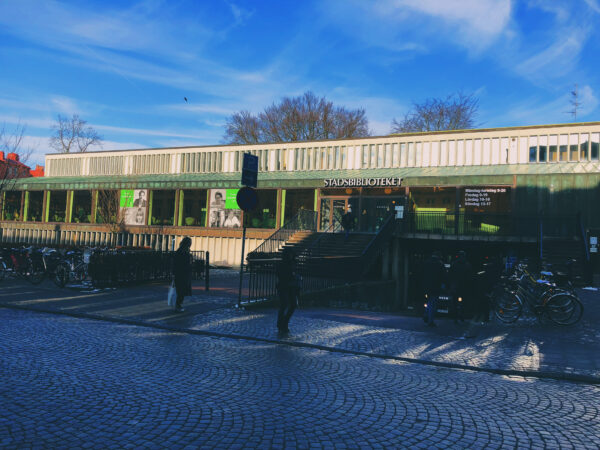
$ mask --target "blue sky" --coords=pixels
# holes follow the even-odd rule
[[[104,1],[0,0],[0,123],[9,131],[19,123],[26,126],[26,144],[35,149],[29,163],[42,163],[55,116],[78,114],[104,135],[104,150],[132,148],[221,144],[226,116],[241,109],[257,112],[286,95],[298,95],[308,90],[349,108],[365,107],[373,134],[388,134],[393,117],[403,117],[413,102],[458,91],[476,94],[480,100],[479,124],[483,127],[510,126],[571,122],[569,93],[577,82],[582,103],[577,121],[599,121],[598,93],[600,89],[599,33],[600,0],[322,0],[284,1],[190,0]]]

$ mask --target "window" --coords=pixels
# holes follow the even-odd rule
[[[539,139],[538,161],[541,162],[546,162],[547,158],[548,141],[548,137],[546,136],[540,136]]]
[[[21,215],[22,191],[7,191],[3,194],[5,195],[3,204],[2,215],[2,220],[18,221],[22,220]]]
[[[258,190],[256,191],[258,198],[258,206],[252,211],[244,214],[244,226],[252,228],[276,228],[277,196],[277,190]]]
[[[393,153],[392,162],[392,166],[395,167],[399,167],[400,165],[400,157],[399,146],[397,143],[393,143],[395,144],[392,144],[392,155]]]
[[[592,133],[591,136],[591,147],[590,156],[591,160],[598,160],[599,158],[600,135],[600,133]]]
[[[370,163],[369,167],[373,168],[377,167],[377,151],[376,146],[372,144],[372,145],[369,146],[370,158]]]
[[[423,142],[422,159],[422,166],[427,167],[430,165],[430,157],[431,155],[430,144],[429,142],[425,142],[424,144]]]
[[[458,166],[463,166],[465,163],[465,141],[463,140],[459,140],[457,141],[456,164]]]
[[[481,165],[482,163],[482,140],[477,138],[474,142],[473,160],[473,164],[476,165]]]
[[[448,144],[448,166],[452,166],[456,165],[456,141],[449,141]]]
[[[447,141],[442,141],[440,147],[440,165],[443,166],[447,166],[448,164],[448,154]]]
[[[26,220],[30,222],[43,222],[43,199],[44,191],[31,191],[27,194],[28,196],[28,202],[27,209]]]
[[[313,189],[291,189],[290,190],[286,190],[283,223],[290,221],[300,210],[305,210],[314,211],[314,202],[315,194]]]
[[[71,222],[76,223],[91,223],[91,191],[73,191],[73,206],[71,218]]]
[[[466,140],[465,143],[465,165],[473,165],[474,156],[473,153],[473,140]]]
[[[415,156],[415,166],[418,167],[422,166],[422,144],[423,143],[420,142],[416,143]]]
[[[549,150],[548,161],[550,162],[554,162],[558,161],[558,136],[556,135],[552,135],[550,136],[549,137],[549,143],[548,152]]]
[[[537,137],[535,136],[529,138],[529,162],[537,162]]]
[[[362,148],[362,168],[367,168],[368,166],[369,159],[368,151],[368,147],[367,145],[363,145]]]
[[[580,137],[580,161],[586,161],[588,160],[589,146],[589,134],[585,133],[587,134],[581,134]]]
[[[119,191],[115,190],[99,190],[97,195],[96,214],[96,223],[103,224],[116,224],[120,212],[119,201]]]
[[[50,197],[48,212],[48,222],[65,222],[66,214],[66,207],[67,191],[52,191],[48,194]]]
[[[439,164],[440,159],[439,148],[439,142],[432,142],[431,145],[431,158],[430,165],[433,166],[438,166]]]
[[[182,219],[181,226],[200,226],[204,227],[206,223],[207,205],[206,207],[207,197],[207,190],[182,190],[180,194],[183,197],[181,217]]]
[[[174,222],[175,198],[175,190],[152,190],[151,211],[151,225],[173,226]]]
[[[568,135],[560,135],[559,142],[559,161],[564,162],[568,161]]]
[[[569,159],[571,162],[576,161],[578,161],[579,145],[579,135],[577,134],[571,134],[569,137]]]

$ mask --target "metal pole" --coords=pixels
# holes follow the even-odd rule
[[[210,259],[210,255],[209,251],[206,251],[205,254],[205,290],[209,292],[209,287]]]
[[[244,225],[243,230],[242,244],[241,255],[240,276],[239,284],[238,303],[238,308],[241,307],[242,286],[243,276],[244,261],[245,243],[246,232],[246,228]]]

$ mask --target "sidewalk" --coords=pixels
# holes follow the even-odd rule
[[[260,340],[382,357],[389,357],[429,364],[489,371],[502,374],[562,378],[600,384],[600,291],[578,291],[585,305],[584,319],[572,328],[539,324],[535,319],[520,319],[516,324],[506,325],[500,323],[455,325],[449,320],[440,318],[436,329],[425,328],[420,318],[352,310],[300,309],[293,316],[290,325],[292,335],[281,340],[275,331],[275,309],[246,311],[237,309],[238,274],[231,271],[219,271],[212,276],[210,292],[206,292],[201,281],[194,286],[192,298],[186,299],[184,313],[176,313],[166,305],[167,286],[161,284],[96,292],[58,289],[49,283],[35,287],[23,282],[4,280],[1,285],[0,306],[61,313],[75,316],[109,320],[181,331]]]

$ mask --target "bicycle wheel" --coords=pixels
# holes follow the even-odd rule
[[[33,263],[30,268],[28,275],[28,281],[33,284],[36,285],[42,282],[45,276],[45,270],[43,266],[39,264]]]
[[[492,300],[494,305],[494,314],[499,320],[505,323],[511,323],[516,321],[520,317],[523,306],[522,302],[518,296],[512,292],[505,289],[494,292]]]
[[[581,318],[583,314],[583,305],[579,299],[573,295],[564,293],[560,293],[549,298],[545,305],[545,313],[553,322],[559,325],[572,325],[578,322]]]
[[[59,264],[56,268],[53,276],[53,280],[56,285],[61,288],[65,286],[69,278],[70,268],[65,264]]]

